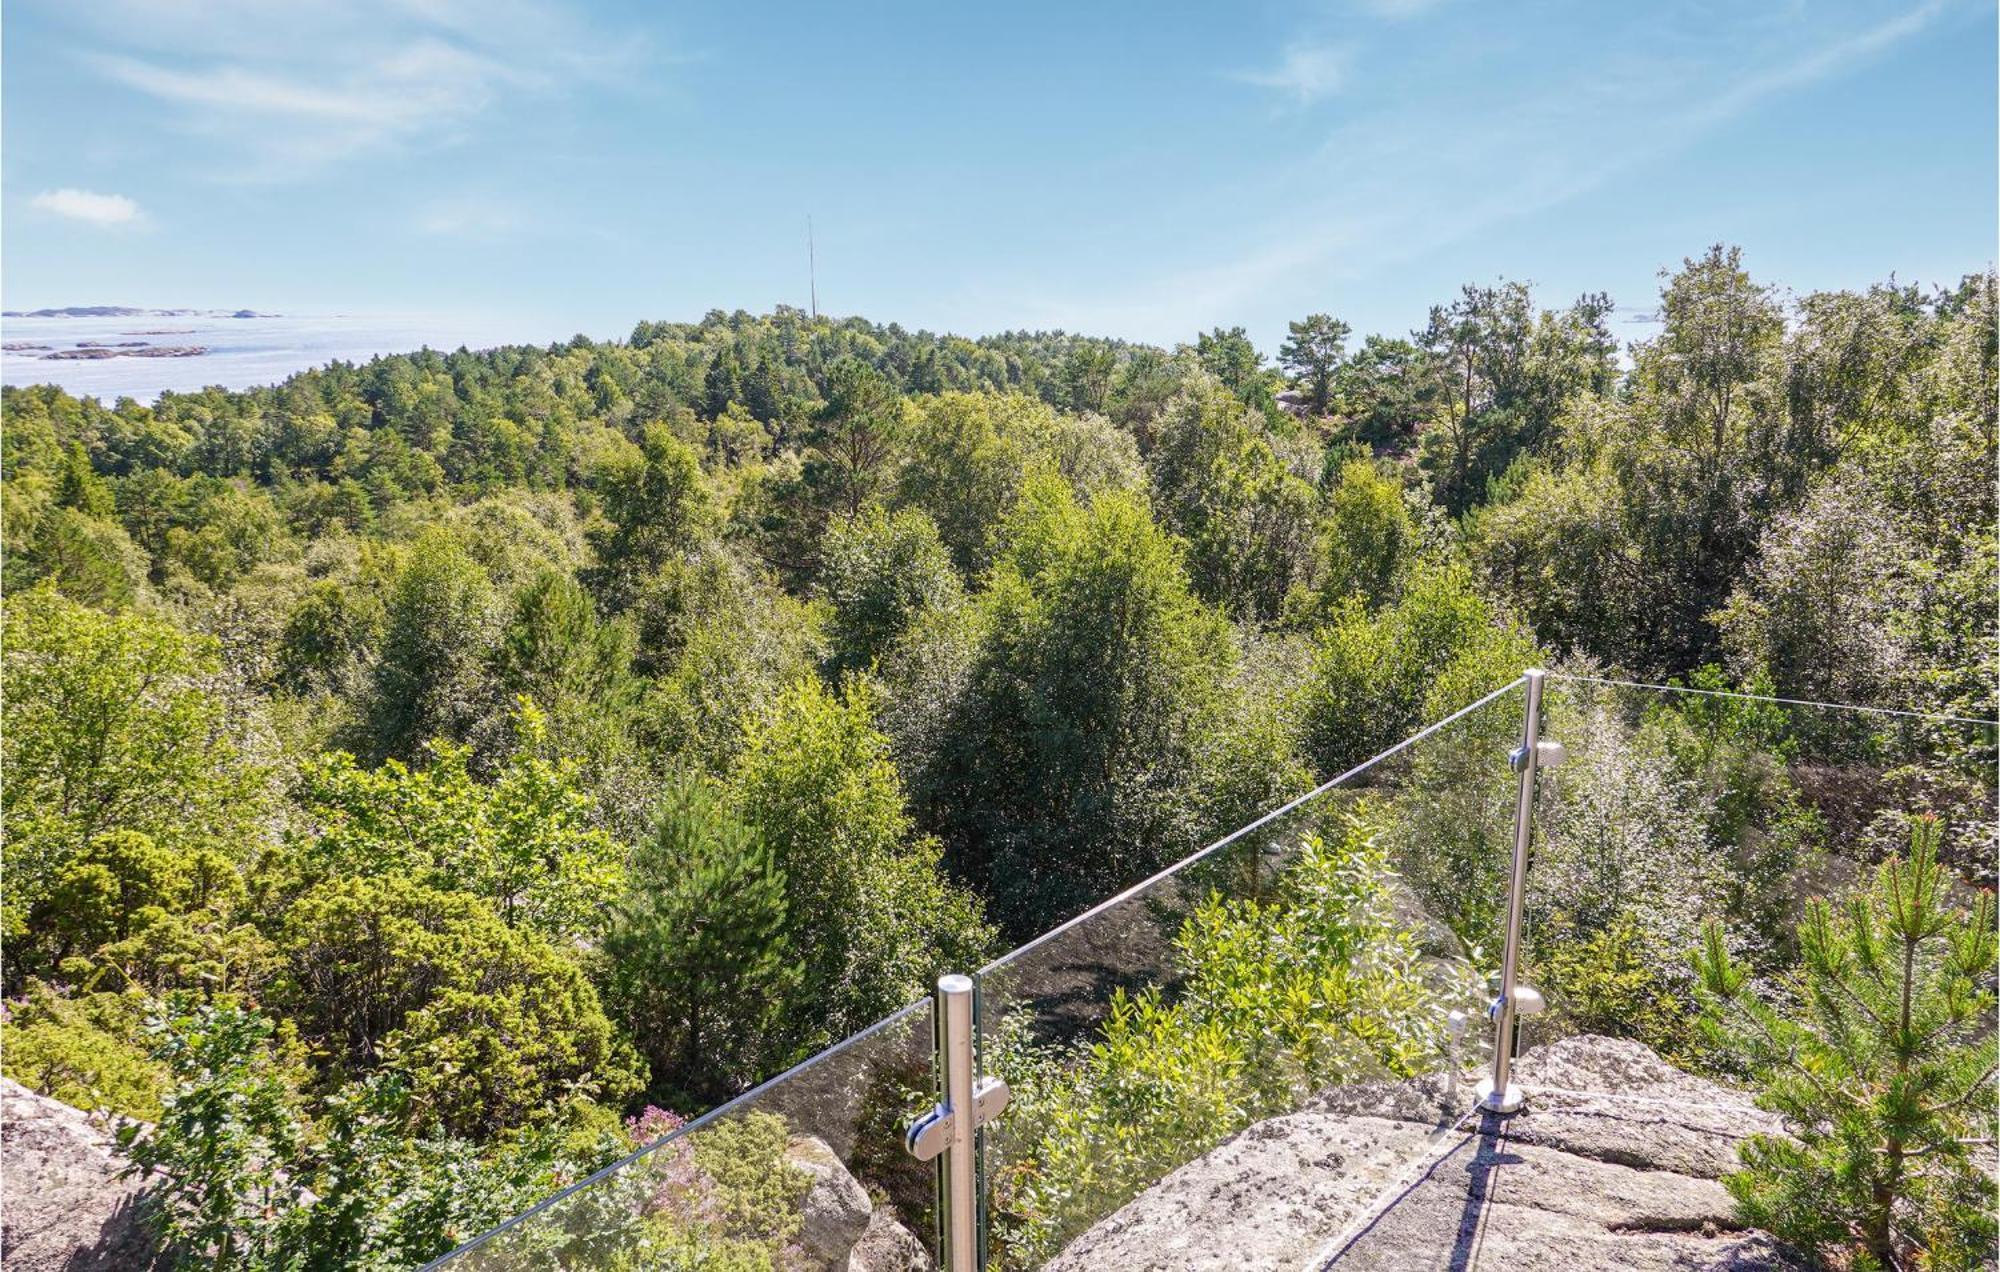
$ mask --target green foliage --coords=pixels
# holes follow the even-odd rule
[[[1062,415],[1043,403],[1019,393],[947,393],[910,402],[900,440],[904,460],[897,482],[896,501],[929,514],[963,576],[975,579],[991,562],[1001,543],[1005,522],[1030,474],[1052,466],[1085,498],[1102,489],[1134,489],[1146,481],[1134,436],[1098,417]]]
[[[636,630],[628,618],[601,623],[588,592],[569,575],[546,566],[514,593],[511,616],[494,650],[492,672],[497,687],[507,694],[533,701],[545,716],[553,743],[562,754],[608,758],[622,750],[622,729],[639,693],[630,671]]]
[[[1327,492],[1319,539],[1319,592],[1329,612],[1350,596],[1359,596],[1371,610],[1395,599],[1419,547],[1419,533],[1399,479],[1375,464],[1357,460],[1342,465],[1332,488]]]
[[[1244,402],[1262,408],[1270,398],[1271,392],[1262,358],[1241,326],[1223,330],[1219,327],[1198,336],[1195,348],[1196,358],[1203,369]]]
[[[1163,523],[1189,543],[1188,568],[1196,590],[1206,599],[1225,606],[1240,617],[1260,621],[1275,619],[1292,587],[1304,581],[1310,567],[1317,491],[1285,462],[1264,430],[1264,419],[1212,383],[1197,383],[1169,402],[1154,425],[1154,445],[1147,459]]]
[[[164,948],[181,943],[169,929],[211,930],[228,928],[245,900],[245,888],[234,864],[213,848],[176,849],[157,843],[142,832],[126,830],[101,833],[59,869],[46,895],[28,915],[28,938],[17,943],[14,955],[20,966],[46,975],[56,971],[80,979],[95,962],[124,967],[126,982],[157,985],[186,977],[188,969],[177,967]],[[245,958],[255,958],[255,936],[224,940]],[[220,983],[230,980],[226,966],[208,966],[201,972]]]
[[[367,728],[370,752],[374,758],[410,758],[421,744],[435,737],[462,739],[492,704],[493,697],[483,672],[497,626],[498,611],[487,574],[451,533],[432,527],[419,535],[391,590]]]
[[[57,507],[73,509],[89,517],[104,517],[115,511],[115,495],[109,484],[96,473],[80,441],[72,441],[63,453],[57,473],[53,499]]]
[[[596,993],[573,962],[543,937],[505,925],[484,902],[462,893],[442,892],[393,874],[382,877],[335,878],[300,897],[285,913],[278,940],[284,964],[269,993],[269,1003],[288,1017],[327,1074],[345,1077],[385,1070],[407,1081],[418,1125],[483,1136],[546,1117],[571,1093],[617,1100],[640,1086],[639,1066],[602,1012]]]
[[[828,630],[835,672],[865,668],[929,611],[952,609],[962,598],[962,587],[935,525],[924,513],[909,508],[890,515],[873,505],[852,522],[834,524],[828,532],[820,576],[821,588],[834,611]]]
[[[117,524],[68,507],[59,507],[41,514],[25,544],[9,554],[4,575],[9,591],[41,584],[80,602],[113,610],[129,606],[139,597],[146,581],[144,555]]]
[[[667,1138],[636,1165],[569,1201],[561,1232],[526,1230],[502,1241],[503,1258],[530,1263],[557,1261],[624,1272],[661,1269],[683,1272],[777,1272],[798,1258],[804,1199],[813,1181],[810,1173],[787,1159],[789,1130],[783,1118],[761,1111],[728,1117],[695,1131]],[[644,1141],[679,1128],[679,1119],[652,1108],[630,1125],[635,1139]],[[552,1249],[538,1250],[538,1237]]]
[[[1001,1162],[996,1207],[1008,1262],[1034,1266],[1156,1179],[1254,1121],[1294,1110],[1308,1095],[1331,1084],[1410,1073],[1442,1046],[1443,1013],[1413,938],[1394,922],[1386,858],[1363,826],[1350,824],[1338,842],[1306,837],[1269,902],[1213,895],[1187,918],[1173,944],[1181,995],[1169,1003],[1155,986],[1129,998],[1121,989],[1087,1050],[1055,1058],[1019,1037],[1003,1045],[996,1064],[1016,1092],[1006,1120],[993,1132]]]
[[[65,868],[98,836],[109,831],[135,832],[170,852],[235,851],[262,807],[263,775],[238,749],[238,728],[225,701],[211,689],[216,669],[216,645],[149,616],[108,616],[47,591],[8,597],[5,616],[4,787],[0,794],[5,823],[5,936],[10,943],[27,932],[28,916],[50,896]],[[10,948],[8,980],[18,976]]]
[[[2000,1118],[1994,1082],[1997,1045],[1991,1028],[1996,954],[1993,895],[1981,892],[1970,911],[1953,902],[1950,876],[1936,861],[1940,829],[1934,817],[1911,818],[1909,856],[1883,862],[1871,885],[1840,907],[1816,899],[1800,931],[1801,967],[1784,1008],[1757,989],[1711,925],[1697,962],[1717,1041],[1742,1053],[1760,1080],[1759,1102],[1784,1116],[1792,1137],[1756,1136],[1742,1146],[1743,1169],[1725,1179],[1744,1219],[1825,1257],[1844,1257],[1858,1267],[1972,1267],[1989,1257],[1995,1240],[1996,1185],[1987,1167]]]
[[[1604,324],[1611,307],[1604,295],[1584,296],[1563,313],[1534,312],[1526,285],[1505,282],[1497,287],[1466,286],[1452,305],[1432,307],[1427,327],[1415,336],[1435,385],[1435,410],[1420,440],[1419,463],[1429,476],[1438,504],[1457,514],[1470,507],[1491,478],[1505,470],[1521,450],[1537,446],[1568,400],[1580,394],[1603,394],[1610,384],[1614,345]]]
[[[259,1014],[232,1006],[178,1004],[148,1024],[156,1040],[152,1057],[168,1071],[174,1087],[155,1125],[128,1127],[123,1136],[126,1150],[142,1178],[161,1178],[148,1203],[148,1221],[165,1245],[195,1265],[221,1269],[281,1267],[293,1238],[286,1230],[299,1223],[310,1201],[310,1179],[273,1168],[301,1157],[310,1133],[289,1068],[270,1049],[274,1026]]]
[[[834,364],[828,375],[825,403],[814,421],[803,476],[819,508],[853,521],[886,483],[903,418],[893,387],[877,370],[855,359]]]
[[[330,578],[316,581],[295,604],[285,621],[277,653],[277,680],[286,688],[302,694],[342,693],[358,697],[366,663],[380,639],[386,622],[386,611],[381,598],[365,588],[351,587]]]
[[[1684,1068],[1698,1068],[1704,1060],[1690,1005],[1680,987],[1661,975],[1656,951],[1631,910],[1620,910],[1604,926],[1582,933],[1561,914],[1545,918],[1546,930],[1536,933],[1535,983],[1550,1004],[1556,1027],[1565,1031],[1628,1038],[1644,1043],[1670,1062]]]
[[[1993,465],[1992,363],[1975,351],[1991,341],[1990,322],[1961,325],[1970,313],[1990,313],[1991,280],[1982,276],[1927,301],[1905,288],[1816,295],[1801,300],[1790,332],[1777,296],[1746,274],[1738,251],[1717,246],[1665,278],[1660,336],[1633,347],[1634,365],[1619,396],[1571,395],[1518,494],[1475,518],[1471,547],[1495,591],[1504,591],[1552,648],[1576,648],[1651,676],[1686,672],[1728,650],[1740,675],[1765,667],[1786,695],[1936,702],[1925,682],[1940,676],[1973,693],[1967,670],[1987,664],[1992,627],[1986,605],[1943,608],[1943,593],[1969,587],[1983,596],[1992,571],[1968,568],[1992,540],[1992,482],[1969,480]],[[1941,660],[1938,645],[1911,646],[1917,630],[1957,651]],[[1973,383],[1985,384],[1986,401],[1961,395]]]
[[[394,876],[437,889],[463,891],[486,900],[502,920],[566,944],[595,934],[603,921],[603,906],[623,888],[622,849],[598,824],[596,808],[574,762],[542,759],[543,719],[531,704],[518,707],[516,748],[489,782],[474,778],[467,748],[435,743],[427,766],[415,770],[394,759],[368,770],[343,753],[325,754],[303,765],[295,798],[305,823],[293,842],[294,861],[305,885],[347,876]]]
[[[1371,334],[1341,366],[1334,384],[1347,432],[1357,441],[1382,454],[1404,455],[1412,448],[1419,433],[1436,412],[1439,389],[1427,354],[1411,341]]]
[[[786,884],[765,841],[726,809],[720,792],[702,781],[682,781],[663,796],[654,834],[634,849],[625,896],[613,906],[602,944],[606,1006],[640,1043],[653,1075],[652,1090],[672,1103],[715,1099],[759,1077],[772,1060],[773,1027],[795,996],[799,975],[787,937]]]
[[[724,1237],[761,1244],[774,1261],[802,1226],[799,1208],[812,1181],[808,1173],[783,1160],[790,1133],[783,1119],[770,1113],[754,1112],[715,1123],[693,1137],[693,1161],[713,1182],[716,1193],[716,1224]]]
[[[1730,688],[1720,669],[1707,666],[1690,677],[1693,686],[1714,696],[1668,695],[1647,707],[1639,736],[1643,746],[1662,748],[1679,774],[1695,783],[1713,841],[1729,849],[1726,904],[1732,928],[1743,935],[1743,953],[1757,962],[1789,963],[1797,955],[1792,938],[1798,917],[1793,882],[1821,864],[1828,836],[1824,816],[1800,795],[1787,763],[1796,754],[1798,727],[1826,713],[1794,711],[1749,697],[1723,696]],[[1769,696],[1770,681],[1758,677],[1738,687],[1742,693]]]
[[[1401,597],[1378,613],[1370,614],[1355,596],[1339,607],[1318,637],[1311,679],[1304,689],[1303,727],[1306,750],[1323,776],[1331,776],[1383,750],[1430,719],[1439,718],[1507,683],[1541,660],[1530,636],[1496,616],[1474,588],[1469,573],[1458,564],[1423,563],[1413,567]]]
[[[321,1199],[288,1220],[258,1211],[227,1259],[292,1267],[413,1265],[601,1161],[605,1100],[642,1088],[627,1042],[652,1062],[655,1090],[706,1103],[871,1020],[988,952],[987,909],[1023,938],[1226,832],[1326,776],[1556,655],[1625,673],[1992,718],[1995,698],[1995,284],[1990,272],[1929,295],[1899,284],[1783,302],[1718,248],[1664,279],[1661,325],[1618,369],[1600,295],[1546,310],[1519,284],[1469,288],[1408,341],[1304,318],[1280,351],[1303,412],[1241,331],[1214,330],[1173,351],[1042,331],[969,340],[783,309],[637,326],[629,338],[337,362],[269,387],[106,404],[46,387],[0,389],[5,631],[5,1062],[80,1100],[139,1108],[168,1088],[210,1091],[263,1128],[218,1156],[187,1126],[188,1223],[224,1222],[198,1191],[209,1170]],[[1924,805],[1954,814],[1946,860],[1989,882],[1992,731],[1789,711],[1697,696],[1623,710],[1560,694],[1547,724],[1579,757],[1545,783],[1527,957],[1559,1020],[1632,1034],[1692,1064],[1730,1067],[1690,1033],[1683,953],[1706,918],[1721,920],[1730,957],[1781,986],[1798,958],[1796,897],[1826,849],[1872,859],[1901,834],[1887,809]],[[1126,1006],[1121,1047],[1166,1095],[1132,1159],[1162,1162],[1276,1094],[1250,1079],[1312,1070],[1317,1041],[1265,997],[1310,979],[1229,910],[1203,964],[1247,967],[1203,1034],[1181,1000]],[[1417,897],[1470,947],[1489,947],[1511,829],[1510,710],[1496,706],[1413,749],[1366,812]],[[720,1175],[686,1158],[680,1200],[605,1194],[604,1266],[772,1266],[789,1209],[725,1232]],[[175,1028],[214,1065],[174,1075],[134,1051],[131,1003],[180,991]],[[1277,905],[1261,857],[1207,875]],[[1963,1189],[1945,1182],[1912,1206],[1934,1230]],[[252,1002],[272,1035],[199,1020]],[[1074,1057],[1044,1051],[1023,1075],[1053,1089]],[[1285,1049],[1243,1060],[1239,1029]]]
[[[917,838],[886,739],[870,724],[870,695],[857,685],[835,696],[815,681],[802,681],[780,696],[753,726],[728,782],[738,814],[766,843],[785,890],[786,940],[801,971],[799,1003],[813,1006],[785,1012],[795,1049],[814,1050],[925,994],[937,975],[952,966],[975,965],[992,942],[976,901],[938,878],[936,847]]]
[[[742,746],[748,724],[769,701],[801,677],[812,674],[825,658],[824,613],[780,591],[761,575],[722,553],[704,553],[691,562],[669,566],[649,582],[638,607],[639,639],[634,668],[652,677],[635,723],[634,741],[651,752],[715,774],[725,771]]]
[[[600,560],[590,579],[611,613],[620,612],[632,603],[642,583],[657,570],[694,547],[712,515],[695,452],[663,426],[656,425],[644,430],[636,455],[626,455],[609,465],[601,480],[601,497],[609,526],[593,529],[590,538]]]
[[[234,586],[261,563],[293,552],[286,527],[268,496],[236,482],[204,481],[194,483],[178,519],[186,522],[167,528],[160,554],[165,573],[184,573],[209,588],[224,591]]]
[[[30,982],[24,999],[8,1003],[0,1017],[0,1071],[31,1090],[85,1110],[100,1110],[127,1118],[151,1121],[159,1118],[164,1075],[150,1060],[141,1031],[145,1010],[144,996],[137,993],[97,993],[69,996],[41,982]]]
[[[297,1066],[268,1018],[236,1006],[175,999],[162,1004],[150,1020],[154,1056],[173,1084],[155,1124],[128,1126],[124,1133],[135,1170],[150,1184],[144,1216],[181,1266],[261,1272],[404,1268],[425,1261],[531,1204],[560,1183],[601,1163],[616,1147],[608,1137],[579,1126],[523,1135],[483,1152],[477,1144],[433,1132],[411,1133],[405,1089],[391,1079],[370,1080],[330,1099],[316,1117],[300,1093]]]
[[[1506,595],[1550,649],[1587,651],[1603,658],[1625,660],[1653,639],[1640,616],[1649,604],[1644,568],[1628,552],[1628,513],[1632,510],[1611,460],[1599,457],[1558,467],[1531,462],[1510,501],[1480,508],[1469,518],[1468,552],[1493,595]],[[1603,437],[1632,427],[1625,408],[1591,398],[1574,402],[1557,424],[1565,437]]]
[[[1692,988],[1684,954],[1697,945],[1708,920],[1733,919],[1731,877],[1732,844],[1717,834],[1727,823],[1714,803],[1714,790],[1663,747],[1657,733],[1630,728],[1619,697],[1565,693],[1545,706],[1545,732],[1568,747],[1570,758],[1541,777],[1534,864],[1535,884],[1529,900],[1529,964],[1538,974],[1544,956],[1560,959],[1562,943],[1600,941],[1608,958],[1638,958],[1654,968],[1654,992],[1689,1000]],[[1660,1016],[1665,1033],[1640,1038],[1665,1054],[1691,1052],[1671,1017]],[[1772,890],[1744,907],[1752,913],[1790,893],[1793,877],[1785,870],[1767,882]],[[1731,948],[1743,951],[1747,925],[1729,922]],[[1488,948],[1497,948],[1497,929],[1489,929]],[[1465,886],[1468,892],[1483,889],[1484,881]],[[1504,895],[1504,885],[1487,894]]]
[[[1279,362],[1305,392],[1307,405],[1314,415],[1325,415],[1329,410],[1335,378],[1344,360],[1344,342],[1351,333],[1351,326],[1324,314],[1314,314],[1288,325],[1288,338],[1280,348]]]
[[[899,480],[899,500],[930,515],[961,573],[972,576],[989,564],[1003,520],[1015,502],[1037,437],[1054,430],[1055,412],[1030,398],[1013,395],[947,393],[913,403],[905,434],[906,462]]]
[[[978,601],[976,649],[950,697],[926,706],[947,715],[940,747],[917,779],[922,806],[955,854],[954,868],[980,885],[1006,924],[1022,937],[1190,849],[1210,829],[1196,803],[1202,742],[1222,709],[1235,650],[1226,621],[1192,594],[1176,543],[1156,526],[1139,500],[1111,491],[1082,508],[1059,479],[1033,480],[1009,524],[1009,544]]]
[[[1764,532],[1757,557],[1728,603],[1714,617],[1735,665],[1748,671],[1764,670],[1795,695],[1819,701],[1873,703],[1890,699],[1898,672],[1909,656],[1896,619],[1911,607],[1897,595],[1912,589],[1902,573],[1915,556],[1892,512],[1858,482],[1835,475],[1817,484],[1801,507],[1776,519]]]

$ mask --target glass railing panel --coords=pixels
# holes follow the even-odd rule
[[[1685,1069],[1718,1070],[1700,1027],[1693,957],[1707,921],[1718,921],[1733,954],[1764,982],[1779,985],[1797,962],[1796,931],[1808,897],[1839,897],[1861,883],[1879,860],[1908,850],[1911,814],[1934,813],[1944,824],[1942,858],[1967,886],[1993,887],[1996,835],[1993,772],[1996,730],[1991,723],[1797,702],[1696,689],[1657,688],[1551,674],[1544,692],[1543,738],[1562,743],[1568,757],[1538,782],[1535,852],[1527,883],[1523,979],[1543,992],[1549,1010],[1522,1023],[1523,1045],[1583,1032],[1638,1040]]]
[[[1522,694],[1518,684],[1321,789],[1316,795],[1218,840],[1209,850],[993,963],[978,975],[980,1069],[1008,1081],[1012,1103],[983,1133],[987,1268],[1036,1268],[1064,1251],[1092,1266],[1112,1266],[1144,1247],[1149,1187],[1252,1126],[1297,1113],[1318,1119],[1308,1133],[1338,1147],[1315,1154],[1312,1204],[1290,1218],[1302,1260],[1371,1207],[1400,1171],[1421,1161],[1473,1107],[1476,1073],[1487,1062],[1489,981],[1499,945],[1490,936],[1506,883],[1485,866],[1492,845],[1511,840],[1515,785],[1505,757],[1521,732]]]
[[[642,1269],[787,1268],[926,1266],[936,1256],[933,1171],[903,1152],[903,1132],[914,1111],[932,1100],[932,1005],[926,999],[687,1125],[655,1109],[631,1123],[635,1153],[431,1265],[455,1272]]]

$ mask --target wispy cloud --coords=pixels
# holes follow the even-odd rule
[[[618,83],[644,51],[633,43],[608,40],[556,0],[361,0],[350,4],[299,0],[276,21],[259,0],[181,0],[166,21],[159,6],[136,0],[105,0],[78,8],[75,20],[88,28],[84,61],[106,79],[167,106],[178,126],[236,153],[227,175],[252,180],[298,176],[363,153],[453,141],[510,100],[560,96],[571,83]]]
[[[235,137],[273,157],[318,163],[449,129],[485,110],[503,90],[524,85],[526,76],[493,59],[434,39],[425,39],[364,64],[320,70],[268,70],[241,64],[207,65],[183,69],[116,55],[98,59],[99,69],[116,81],[184,109],[208,129]]]
[[[1089,297],[1044,297],[1033,320],[1043,325],[1148,333],[1167,339],[1280,296],[1322,294],[1329,283],[1419,259],[1499,224],[1558,207],[1733,122],[1765,102],[1844,74],[1926,29],[1951,8],[1951,0],[1934,0],[1892,18],[1835,31],[1810,27],[1803,11],[1784,21],[1754,14],[1702,45],[1645,30],[1624,49],[1592,49],[1593,57],[1553,75],[1537,70],[1533,90],[1470,105],[1450,81],[1469,77],[1468,64],[1438,59],[1427,82],[1404,84],[1398,94],[1368,94],[1393,104],[1343,118],[1316,151],[1285,170],[1269,173],[1257,204],[1280,209],[1249,234],[1244,251],[1124,289],[1097,285]]]
[[[73,188],[62,188],[36,194],[30,202],[33,207],[65,218],[103,227],[133,226],[143,222],[144,214],[135,200],[123,195],[101,193]]]
[[[426,235],[467,240],[492,242],[515,237],[527,226],[517,207],[496,197],[466,195],[429,202],[418,208],[413,223],[417,231]]]
[[[1343,45],[1299,40],[1288,46],[1274,67],[1237,73],[1234,77],[1242,81],[1280,94],[1293,106],[1301,108],[1311,105],[1337,92],[1345,84],[1350,64],[1350,50]]]

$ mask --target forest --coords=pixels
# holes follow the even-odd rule
[[[1050,331],[961,338],[781,309],[637,325],[626,340],[412,353],[306,371],[270,387],[102,403],[48,386],[4,389],[4,902],[0,1068],[35,1091],[130,1119],[131,1154],[157,1182],[151,1222],[188,1267],[404,1267],[436,1256],[645,1141],[925,995],[937,973],[972,969],[1541,664],[1579,673],[1986,720],[1996,717],[1996,277],[1791,296],[1718,245],[1662,273],[1647,336],[1620,348],[1604,294],[1558,304],[1515,281],[1465,286],[1410,333],[1359,336],[1333,315],[1303,316],[1271,359],[1235,328],[1168,349]],[[1644,809],[1580,799],[1575,816],[1629,819],[1598,837],[1636,854],[1744,834],[1743,791],[1788,812],[1754,827],[1761,858],[1668,915],[1614,888],[1543,916],[1541,966],[1593,1019],[1691,1066],[1731,1071],[1676,1003],[1702,979],[1721,998],[1814,966],[1813,938],[1702,942],[1704,930],[1772,934],[1797,925],[1793,880],[1839,818],[1787,784],[1786,747],[1865,748],[1756,714],[1686,708],[1621,734],[1617,779],[1658,796]],[[1906,804],[1841,846],[1869,867],[1914,836],[1968,890],[1993,888],[1990,731],[1938,740],[1936,764],[1897,787]],[[1225,905],[1190,920],[1188,997],[1113,1022],[1098,1069],[1186,1025],[1275,919]],[[1412,817],[1307,847],[1299,869],[1399,883],[1450,905],[1443,840]],[[1017,1246],[1051,1250],[1067,1229],[1047,1198],[1024,1208]],[[1022,1106],[1082,1110],[1120,1079],[1104,1072]],[[1080,1146],[1046,1140],[1025,1197]],[[1486,912],[1446,916],[1472,946],[1490,933]],[[716,1266],[771,1266],[752,1240]],[[1417,989],[1386,971],[1379,1011]],[[1369,908],[1370,940],[1402,940]]]

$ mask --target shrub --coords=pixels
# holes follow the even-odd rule
[[[1308,1095],[1329,1085],[1384,1075],[1407,1075],[1442,1048],[1446,1013],[1413,937],[1396,925],[1384,851],[1360,821],[1350,820],[1338,841],[1307,836],[1270,902],[1212,895],[1183,922],[1173,946],[1180,995],[1170,1001],[1156,985],[1130,997],[1119,990],[1094,1041],[1073,1052],[1034,1046],[1020,1036],[1021,1025],[1004,1026],[997,1065],[1015,1089],[1014,1106],[995,1134],[1003,1161],[996,1204],[1009,1259],[1031,1267],[1155,1180],[1253,1121],[1295,1109]]]
[[[378,1077],[338,1090],[314,1108],[302,1094],[295,1051],[266,1017],[236,1005],[177,996],[159,1003],[148,1024],[155,1059],[171,1078],[156,1124],[129,1126],[123,1134],[136,1171],[150,1184],[144,1215],[179,1266],[261,1272],[319,1272],[339,1268],[386,1272],[423,1263],[598,1167],[621,1145],[609,1123],[586,1106],[570,1105],[562,1122],[481,1146],[450,1134],[412,1131],[409,1089],[393,1077]]]
[[[1497,617],[1475,590],[1464,566],[1423,562],[1411,569],[1400,599],[1378,613],[1371,613],[1357,594],[1338,604],[1320,633],[1312,673],[1305,687],[1302,728],[1306,750],[1324,776],[1331,776],[1384,750],[1430,720],[1440,718],[1515,678],[1541,658],[1527,633]]]
[[[328,1075],[359,1075],[386,1068],[408,1081],[422,1121],[462,1134],[488,1134],[546,1117],[560,1098],[576,1092],[620,1099],[639,1087],[638,1062],[602,1013],[596,994],[569,956],[531,932],[507,927],[478,897],[438,891],[395,875],[330,881],[302,897],[287,914],[279,942],[286,966],[273,987],[271,1002],[297,1023],[301,1038],[324,1058]]]
[[[2000,1119],[1994,1080],[1999,1053],[1992,1027],[1996,943],[1994,898],[1982,892],[1970,912],[1953,904],[1950,875],[1936,860],[1941,827],[1934,817],[1912,818],[1908,857],[1883,862],[1871,885],[1839,908],[1819,899],[1811,904],[1799,936],[1803,963],[1791,990],[1797,1006],[1786,1011],[1756,990],[1711,923],[1697,965],[1710,1010],[1711,1036],[1745,1056],[1761,1083],[1759,1102],[1784,1116],[1794,1137],[1754,1136],[1740,1148],[1744,1168],[1725,1179],[1744,1220],[1831,1259],[1844,1258],[1857,1268],[1976,1267],[1994,1248],[1996,1185],[1988,1169]]]
[[[1535,933],[1534,976],[1563,1032],[1581,1032],[1633,1039],[1645,1043],[1671,1062],[1684,1068],[1695,1067],[1695,1022],[1687,1000],[1663,976],[1634,915],[1628,911],[1617,914],[1606,927],[1580,934],[1565,915],[1553,915]]]
[[[439,740],[430,746],[428,763],[415,769],[394,758],[367,769],[343,752],[328,753],[304,763],[296,794],[306,826],[293,845],[306,884],[351,875],[393,875],[437,889],[468,892],[487,900],[504,921],[564,944],[594,936],[604,922],[604,907],[623,889],[622,848],[598,824],[598,808],[575,761],[543,759],[544,717],[531,703],[516,703],[516,745],[489,782],[474,777],[470,749]]]
[[[8,1003],[0,1020],[0,1064],[7,1076],[38,1093],[85,1110],[100,1110],[130,1118],[149,1120],[159,1117],[163,1073],[150,1061],[140,1033],[145,1000],[138,994],[100,993],[69,997],[39,982],[30,982],[24,999]]]
[[[125,1128],[124,1143],[139,1175],[155,1182],[147,1203],[147,1220],[166,1247],[185,1253],[196,1266],[258,1268],[283,1266],[284,1251],[311,1198],[309,1178],[286,1168],[299,1160],[310,1135],[297,1092],[296,1073],[272,1051],[273,1025],[258,1013],[227,1004],[194,1005],[179,999],[148,1022],[155,1057],[174,1082],[156,1125]]]
[[[188,635],[156,617],[104,615],[44,590],[7,599],[5,625],[4,786],[0,786],[0,806],[4,806],[4,928],[10,981],[19,973],[16,939],[26,932],[28,916],[76,855],[105,831],[136,832],[175,852],[206,846],[230,851],[253,837],[262,806],[263,774],[241,758],[230,702],[214,689],[219,660],[215,640]]]

